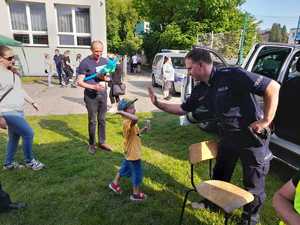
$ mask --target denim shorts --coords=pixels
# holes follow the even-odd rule
[[[120,176],[123,177],[131,177],[132,183],[134,187],[139,187],[142,182],[143,177],[143,173],[142,169],[141,160],[137,160],[131,161],[133,160],[128,160],[124,159],[122,162],[121,167],[119,171]]]

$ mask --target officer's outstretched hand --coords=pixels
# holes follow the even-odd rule
[[[151,102],[152,102],[155,106],[157,102],[157,98],[152,87],[148,87],[148,91]]]
[[[261,133],[263,129],[268,127],[270,124],[271,123],[267,121],[264,119],[260,119],[262,120],[258,120],[254,122],[251,124],[250,125],[250,126],[255,132],[260,133]]]

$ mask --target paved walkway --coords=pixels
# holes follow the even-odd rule
[[[65,88],[61,88],[60,86],[56,85],[50,88],[47,87],[46,77],[41,80],[41,81],[30,84],[23,84],[24,88],[33,99],[38,103],[40,107],[40,111],[36,112],[30,104],[26,104],[25,109],[25,115],[53,115],[76,114],[86,113],[85,105],[83,99],[83,89],[79,87],[77,88],[73,88],[69,87]],[[135,97],[139,99],[136,103],[137,112],[144,112],[157,111],[157,108],[153,106],[149,99],[148,94],[147,87],[151,85],[151,76],[146,74],[147,75],[138,75],[128,75],[125,82],[127,89],[127,94],[126,96],[134,98]],[[159,98],[162,98],[161,92],[161,88],[155,88],[155,92],[157,93]],[[180,97],[173,97],[171,101],[172,102],[180,103]]]

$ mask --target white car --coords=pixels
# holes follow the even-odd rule
[[[187,53],[187,51],[177,50],[169,50],[165,49],[167,50],[163,50],[155,55],[152,65],[152,85],[153,87],[162,86],[163,82],[162,77],[162,69],[164,57],[166,56],[171,58],[172,62],[175,72],[175,77],[174,84],[172,88],[171,93],[181,93],[182,83],[184,79],[186,76],[187,72],[185,68],[185,56]]]

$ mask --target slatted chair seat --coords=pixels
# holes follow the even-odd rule
[[[229,214],[230,213],[236,209],[240,208],[254,200],[254,196],[249,192],[237,186],[230,183],[218,180],[210,180],[202,182],[200,184],[196,186],[196,189],[199,194],[203,197],[216,205],[220,208],[225,212]]]

